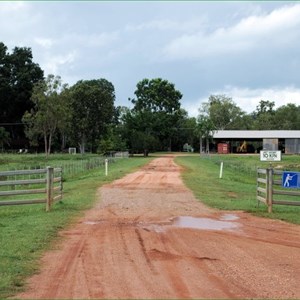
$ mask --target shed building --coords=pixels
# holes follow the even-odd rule
[[[261,150],[280,150],[285,153],[290,154],[300,154],[300,130],[220,130],[213,133],[213,138],[215,145],[215,149],[220,153],[257,153]]]

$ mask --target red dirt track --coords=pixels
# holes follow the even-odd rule
[[[29,279],[27,291],[15,297],[32,299],[41,298],[78,298],[127,298],[131,299],[198,298],[300,298],[300,227],[283,222],[254,217],[244,212],[227,212],[210,209],[195,199],[193,195],[183,184],[180,175],[181,169],[174,162],[170,155],[155,160],[140,170],[99,189],[97,196],[99,200],[93,209],[88,211],[78,224],[60,234],[64,237],[57,250],[50,251],[43,257],[41,272]],[[229,229],[195,229],[172,226],[177,216],[192,216],[220,224],[225,222],[237,227]]]

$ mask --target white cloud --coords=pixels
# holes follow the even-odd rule
[[[59,41],[62,45],[65,44],[73,45],[73,47],[94,47],[99,48],[111,46],[114,42],[118,40],[120,34],[116,31],[110,31],[112,32],[107,32],[93,33],[87,34],[75,33],[61,36],[60,41]]]
[[[83,48],[97,48],[97,49],[111,46],[114,42],[118,40],[118,32],[103,32],[99,33],[84,34],[76,33],[58,36],[54,39],[46,37],[37,37],[33,39],[36,44],[41,47],[45,49],[49,50],[54,44],[61,49],[66,48],[74,48],[79,50]]]
[[[75,60],[77,56],[76,51],[72,51],[66,54],[50,55],[49,53],[45,56],[44,61],[40,63],[41,67],[45,70],[45,75],[48,74],[60,75],[62,73],[61,71],[62,67],[66,67],[67,66],[70,70],[72,65],[72,64]]]
[[[263,89],[255,89],[232,87],[228,86],[223,93],[231,97],[232,97],[233,101],[245,111],[249,113],[255,110],[257,105],[259,104],[260,100],[267,100],[275,102],[275,108],[285,105],[289,103],[293,103],[300,106],[300,89],[295,87],[289,86],[282,88],[278,87]]]
[[[201,98],[197,100],[194,102],[189,102],[182,104],[182,108],[184,108],[188,113],[189,117],[197,117],[199,113],[199,108],[200,108],[202,103],[207,101],[208,100],[208,96],[207,98]]]
[[[118,46],[115,51],[111,44],[118,40],[118,32],[103,32],[101,33],[95,33],[87,34],[77,33],[57,35],[55,39],[44,37],[34,38],[35,45],[34,51],[39,59],[39,64],[45,72],[45,74],[53,74],[62,76],[69,80],[72,78],[71,83],[83,78],[84,74],[91,74],[87,76],[92,76],[92,69],[111,61],[117,56]],[[74,70],[82,74],[73,74]]]
[[[250,51],[263,45],[273,45],[285,47],[289,44],[295,43],[295,38],[299,36],[300,24],[300,4],[285,6],[275,10],[268,14],[248,17],[241,20],[236,24],[230,27],[220,27],[209,34],[203,31],[192,34],[185,34],[173,40],[165,47],[164,52],[165,56],[170,58],[195,58],[215,55],[218,54],[233,54],[246,51]]]
[[[190,116],[198,116],[198,110],[201,106],[203,102],[207,102],[210,95],[219,95],[221,94],[231,98],[242,110],[248,113],[255,111],[257,106],[261,100],[275,101],[275,109],[281,106],[291,103],[298,105],[300,105],[300,88],[296,88],[292,86],[288,86],[283,88],[277,87],[262,89],[255,89],[236,87],[230,86],[226,86],[224,89],[218,90],[213,91],[206,96],[199,99],[192,104],[185,105],[185,109],[188,111]]]
[[[133,32],[137,31],[154,30],[164,31],[181,32],[192,32],[197,31],[205,26],[205,18],[203,17],[199,17],[196,19],[190,19],[182,21],[178,20],[165,19],[156,19],[148,22],[144,22],[139,24],[133,25],[134,24],[126,25],[125,27],[125,31]]]
[[[10,1],[6,2],[4,0],[1,4],[1,14],[5,14],[13,12],[22,12],[20,11],[27,7],[26,3],[22,1]]]
[[[41,20],[40,12],[33,13],[32,4],[24,1],[25,2],[17,1],[18,2],[12,1],[4,2],[0,1],[0,28],[1,38],[9,41],[18,40],[18,46],[20,42],[24,44],[28,35],[32,34],[32,29],[39,28],[36,24]],[[17,46],[16,44],[12,46]]]
[[[48,49],[52,47],[54,43],[54,40],[53,40],[49,38],[34,38],[34,42],[43,48]]]

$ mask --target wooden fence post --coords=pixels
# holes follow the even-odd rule
[[[49,166],[45,169],[47,170],[46,175],[46,192],[47,196],[46,203],[46,210],[47,212],[50,211],[51,205],[53,198],[53,182],[54,168]]]
[[[268,207],[268,213],[270,213],[272,212],[273,196],[273,168],[267,168],[267,184],[266,188],[267,192],[267,202],[266,200]]]

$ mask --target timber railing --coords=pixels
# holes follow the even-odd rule
[[[9,205],[34,204],[39,203],[46,203],[46,211],[49,211],[53,202],[62,199],[62,192],[63,188],[62,181],[62,168],[47,167],[43,169],[26,170],[4,171],[0,171],[0,206]]]
[[[292,190],[282,187],[282,179],[284,171],[271,168],[264,169],[258,168],[257,171],[257,189],[256,187],[257,201],[262,202],[268,206],[268,213],[272,212],[272,208],[273,204],[282,205],[300,206],[300,191],[296,189]]]

